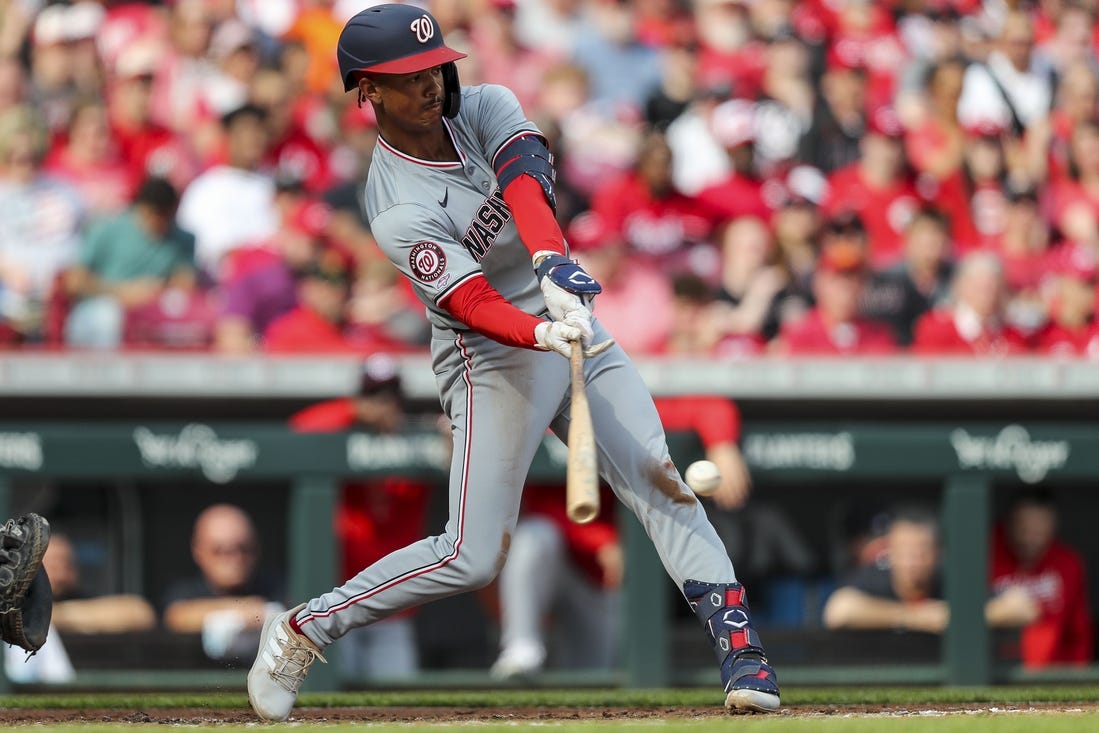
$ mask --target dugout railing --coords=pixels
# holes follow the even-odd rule
[[[783,667],[783,678],[789,682],[880,681],[980,685],[1002,680],[1095,679],[1094,668],[1029,675],[1013,668],[1004,675],[994,669],[982,609],[986,597],[991,500],[996,482],[1087,484],[1099,476],[1099,430],[1093,424],[1037,421],[898,424],[871,421],[753,422],[746,427],[742,448],[758,484],[841,486],[852,481],[928,480],[942,486],[945,592],[952,609],[950,627],[942,639],[942,661],[939,665],[865,669]],[[153,482],[158,479],[186,478],[239,486],[258,480],[279,480],[291,483],[287,530],[290,596],[302,599],[332,586],[337,565],[332,523],[339,480],[344,477],[400,473],[444,480],[448,452],[439,435],[425,432],[383,436],[356,433],[301,436],[271,423],[156,422],[64,423],[0,423],[0,513],[7,517],[9,486],[22,479],[103,479]],[[663,686],[674,682],[668,647],[668,586],[662,568],[638,523],[621,512],[627,561],[623,604],[630,609],[629,628],[646,630],[644,635],[625,633],[622,683],[631,686]],[[532,479],[562,477],[566,448],[547,437],[532,467]],[[682,467],[701,454],[693,436],[669,435],[672,455]],[[309,690],[335,689],[341,685],[334,665],[317,666],[309,679]],[[127,685],[154,681],[144,675],[128,679]]]

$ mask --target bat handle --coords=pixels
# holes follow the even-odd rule
[[[574,394],[579,387],[584,384],[584,364],[583,347],[580,340],[571,341],[570,366],[571,381],[572,389]]]

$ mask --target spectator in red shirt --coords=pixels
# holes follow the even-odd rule
[[[235,250],[225,264],[226,275],[220,284],[221,304],[214,331],[214,345],[217,350],[228,353],[248,353],[257,348],[262,336],[270,324],[281,316],[292,311],[297,304],[296,276],[312,264],[319,248],[327,214],[327,207],[303,197],[291,190],[281,190],[276,197],[282,216],[281,225],[274,235],[255,246]]]
[[[997,595],[1013,588],[1021,588],[1037,602],[1039,609],[1038,618],[1023,628],[1020,642],[1022,664],[1028,668],[1039,668],[1054,664],[1087,664],[1093,658],[1093,633],[1084,563],[1080,554],[1057,538],[1057,511],[1052,495],[1046,488],[1032,488],[1014,496],[1002,525],[995,530],[992,554],[992,584]]]
[[[264,349],[269,352],[286,353],[346,353],[355,351],[356,347],[347,337],[344,331],[346,306],[352,275],[348,259],[335,249],[328,248],[320,251],[298,275],[296,288],[298,305],[294,309],[272,321],[263,334]]]
[[[975,252],[962,259],[955,273],[951,287],[951,303],[922,315],[916,324],[913,348],[916,352],[926,354],[961,354],[1000,355],[1026,352],[1028,344],[1024,335],[1006,323],[1005,308],[1007,293],[1002,264],[995,254],[987,252]]]
[[[698,201],[679,192],[672,182],[672,152],[662,133],[652,131],[640,143],[638,160],[633,171],[608,183],[594,193],[591,209],[603,217],[611,231],[620,232],[634,255],[648,259],[667,271],[690,270],[690,252],[696,246],[702,246],[712,229],[713,218]]]
[[[602,215],[592,210],[574,217],[567,230],[567,239],[570,249],[584,267],[603,287],[595,316],[615,334],[616,342],[630,354],[649,354],[661,350],[672,332],[673,316],[673,293],[669,277],[656,266],[643,258],[631,256],[621,236],[610,227]],[[640,311],[648,315],[643,320],[636,317]]]
[[[1099,242],[1099,227],[1096,223],[1099,212],[1099,121],[1093,119],[1077,121],[1070,139],[1069,156],[1069,178],[1053,186],[1054,222],[1067,239],[1095,244]]]
[[[832,216],[846,210],[855,211],[864,222],[869,241],[871,264],[876,270],[894,264],[900,259],[903,233],[913,215],[923,205],[906,167],[903,148],[903,129],[892,108],[880,108],[869,116],[867,130],[860,144],[861,160],[830,175],[828,193],[822,206],[827,216]]]
[[[771,196],[757,170],[756,148],[758,117],[755,103],[742,99],[733,99],[722,103],[713,109],[710,119],[710,126],[713,137],[724,149],[731,171],[724,179],[704,187],[697,193],[697,199],[722,222],[742,216],[753,216],[769,221],[774,211],[781,203],[781,189],[775,188]]]
[[[1099,277],[1099,264],[1091,250],[1073,243],[1064,243],[1051,256],[1052,277],[1044,289],[1047,294],[1050,322],[1037,334],[1036,345],[1038,350],[1047,354],[1065,356],[1085,356],[1099,360],[1099,327],[1096,323],[1096,284]]]
[[[774,346],[776,351],[795,355],[886,354],[896,351],[896,342],[888,326],[860,316],[859,309],[868,280],[869,272],[864,254],[854,242],[839,241],[826,244],[822,249],[813,283],[813,291],[817,304],[800,319],[784,324]]]
[[[370,479],[348,481],[342,486],[335,521],[335,532],[342,549],[340,579],[350,578],[386,555],[423,537],[431,486],[421,481],[394,475]],[[394,361],[384,354],[375,354],[364,361],[356,391],[352,396],[322,402],[303,409],[289,419],[291,430],[304,433],[356,431],[386,435],[396,433],[407,426],[408,420],[402,395],[400,376]],[[402,678],[414,675],[419,670],[419,654],[410,611],[351,632],[347,637],[351,645],[349,652],[340,656],[341,671],[351,679]]]
[[[1033,189],[1022,189],[1008,188],[1005,193],[1005,205],[1003,231],[991,249],[999,255],[1004,267],[1008,288],[1014,292],[1034,291],[1038,288],[1050,262],[1048,255],[1051,234],[1049,225],[1041,214],[1037,191]]]
[[[121,156],[129,168],[131,181],[138,182],[150,175],[166,178],[181,190],[195,177],[199,165],[180,137],[152,120],[152,106],[154,78],[162,47],[155,43],[144,41],[126,47],[119,53],[107,91],[108,113],[112,136],[116,142]]]
[[[119,153],[116,140],[112,136],[105,104],[99,99],[86,99],[74,106],[64,145],[54,148],[46,158],[45,167],[47,172],[73,185],[79,192],[90,214],[101,216],[111,216],[121,213],[129,203],[136,188],[132,173]]]
[[[965,146],[965,133],[959,121],[957,111],[966,65],[963,58],[943,59],[931,67],[925,84],[926,94],[925,112],[921,124],[908,131],[905,142],[907,155],[916,171],[928,174],[937,180],[944,180],[959,170],[962,163]]]

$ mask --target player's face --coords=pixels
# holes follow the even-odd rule
[[[361,87],[366,95],[384,114],[389,122],[410,131],[433,129],[440,123],[442,116],[442,104],[444,97],[444,85],[441,65],[430,69],[404,74],[379,74],[363,80]]]

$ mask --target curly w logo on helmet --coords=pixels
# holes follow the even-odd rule
[[[435,33],[435,28],[430,18],[426,14],[414,20],[410,25],[410,28],[416,36],[417,39],[421,44],[426,43],[434,37]]]

